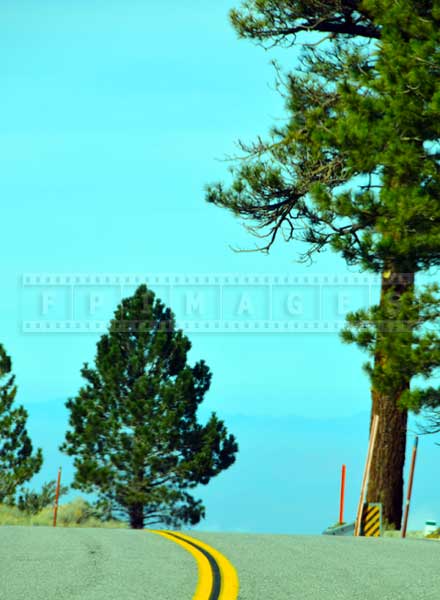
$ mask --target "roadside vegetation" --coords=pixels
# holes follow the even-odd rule
[[[141,529],[147,524],[164,524],[168,526],[195,525],[205,516],[205,506],[189,492],[199,485],[204,485],[234,463],[239,448],[234,437],[213,411],[205,424],[199,422],[197,411],[210,387],[212,373],[203,359],[190,366],[187,359],[192,343],[176,325],[174,314],[143,284],[132,296],[122,300],[115,312],[107,333],[98,340],[94,365],[84,364],[81,372],[84,382],[77,395],[67,401],[70,428],[60,449],[74,459],[75,472],[72,487],[86,493],[93,493],[99,498],[94,506],[81,498],[59,507],[57,522],[62,526],[128,526]],[[26,429],[27,413],[23,407],[14,405],[17,390],[10,357],[0,344],[0,525],[52,525],[57,482],[44,483],[40,492],[24,487],[41,468],[43,461],[41,448],[35,451]],[[67,493],[69,488],[61,485],[59,497]]]
[[[426,536],[423,530],[407,531],[406,536],[407,538],[428,539],[435,539],[440,540],[440,529],[437,530],[427,535]],[[401,530],[385,530],[382,537],[401,538]]]
[[[440,539],[440,528],[438,529],[427,536],[425,536],[429,539]]]
[[[77,395],[67,401],[70,428],[60,449],[74,459],[75,472],[72,487],[86,493],[94,493],[111,514],[129,520],[131,527],[138,529],[160,523],[168,526],[195,525],[205,516],[205,506],[190,492],[198,485],[204,485],[234,463],[238,447],[234,436],[229,434],[223,421],[213,412],[206,423],[199,423],[197,411],[210,387],[212,374],[203,359],[190,366],[187,359],[192,343],[176,325],[174,314],[144,285],[140,285],[132,296],[122,300],[115,312],[108,329],[98,342],[94,365],[84,364],[81,372],[84,382]]]
[[[24,407],[15,403],[17,388],[15,377],[12,371],[12,360],[0,343],[0,502],[12,503],[18,488],[39,472],[43,463],[43,456],[40,448],[34,450],[32,442],[27,431],[27,422],[28,414]]]
[[[66,527],[89,527],[112,528],[127,528],[129,523],[112,518],[110,519],[105,519],[94,506],[81,497],[79,497],[70,502],[59,506],[57,517],[57,526]],[[15,526],[53,526],[53,506],[47,506],[39,510],[37,513],[33,514],[17,507],[4,504],[0,504],[0,526],[10,525]]]

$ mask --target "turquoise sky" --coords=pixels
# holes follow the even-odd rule
[[[203,186],[228,175],[224,157],[237,151],[235,142],[265,132],[276,118],[283,118],[282,102],[271,87],[274,76],[269,53],[237,39],[227,19],[230,2],[215,2],[207,11],[205,3],[168,1],[159,4],[147,1],[110,2],[80,1],[73,3],[45,0],[41,2],[5,2],[0,9],[3,62],[0,71],[3,103],[0,156],[3,164],[0,192],[3,199],[2,280],[1,312],[3,340],[13,358],[24,403],[62,398],[76,391],[80,364],[93,355],[97,335],[22,334],[22,321],[35,317],[46,289],[22,287],[24,273],[111,273],[246,274],[345,273],[345,265],[334,256],[326,255],[310,269],[293,263],[300,248],[280,242],[268,258],[260,253],[235,253],[229,246],[252,248],[256,242],[230,214],[205,204]],[[193,335],[194,357],[204,356],[215,374],[210,400],[226,412],[285,414],[352,414],[368,406],[367,386],[359,368],[363,357],[340,343],[336,334]],[[110,295],[98,317],[110,317],[119,297]],[[53,315],[65,305],[65,299],[60,298]]]
[[[149,275],[183,277],[198,274],[212,279],[227,274],[243,278],[225,291],[225,319],[240,321],[239,333],[188,333],[193,343],[192,359],[204,358],[213,371],[213,383],[202,412],[216,410],[223,418],[296,416],[329,419],[364,414],[367,428],[369,404],[368,381],[360,370],[364,357],[354,348],[341,345],[336,333],[261,333],[242,331],[247,320],[268,319],[268,286],[251,284],[254,277],[316,276],[320,278],[354,276],[336,256],[325,254],[311,268],[294,263],[300,247],[280,241],[270,255],[232,252],[230,245],[251,249],[256,242],[232,215],[204,203],[204,185],[228,177],[225,156],[238,152],[234,141],[265,133],[277,118],[283,118],[283,105],[273,88],[274,72],[268,61],[278,55],[286,66],[295,63],[295,49],[269,53],[237,38],[226,17],[233,2],[109,0],[20,0],[4,0],[0,7],[1,94],[0,141],[2,215],[0,320],[1,340],[12,357],[19,387],[18,401],[28,408],[34,441],[43,447],[48,460],[38,480],[52,479],[55,463],[67,460],[58,454],[55,447],[67,424],[61,406],[80,386],[79,370],[84,360],[92,360],[99,333],[25,333],[25,322],[64,322],[71,317],[73,293],[77,320],[108,320],[122,295],[131,293],[133,286],[83,284],[74,289],[61,285],[27,285],[25,276]],[[324,287],[318,308],[317,287],[301,279],[299,284],[274,286],[272,300],[279,322],[343,319],[344,310],[366,305],[369,287],[347,282]],[[199,308],[198,319],[212,323],[218,318],[219,288],[216,284],[176,286],[172,298],[166,285],[153,284],[152,288],[170,304],[179,319],[188,319],[188,302],[201,292],[205,306]],[[365,440],[354,461],[364,460]]]

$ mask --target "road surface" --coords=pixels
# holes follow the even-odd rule
[[[440,596],[440,542],[421,539],[410,539],[321,536],[261,535],[196,533],[192,531],[191,536],[205,541],[225,555],[236,568],[240,582],[239,600],[438,600]]]
[[[237,600],[238,596],[239,584],[238,576],[236,570],[226,557],[220,553],[216,549],[202,541],[190,536],[186,535],[181,532],[159,531],[153,533],[164,536],[167,539],[182,546],[186,551],[193,555],[197,563],[198,571],[198,584],[192,600]]]
[[[228,558],[237,571],[240,585],[238,600],[374,600],[438,600],[440,596],[440,542],[412,539],[335,537],[331,536],[308,536],[198,533],[188,532],[191,537],[201,540]],[[5,527],[0,527],[0,596],[3,600],[189,600],[193,598],[198,585],[197,560],[179,544],[162,536],[143,531],[36,527]]]

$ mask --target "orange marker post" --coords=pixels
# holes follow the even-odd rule
[[[346,464],[342,465],[341,482],[340,503],[340,507],[339,522],[342,526],[343,521],[344,509],[345,485],[346,473]]]
[[[412,492],[413,480],[414,476],[415,464],[417,452],[418,442],[418,436],[416,436],[415,439],[412,454],[412,458],[410,470],[409,485],[408,483],[407,497],[405,509],[403,525],[401,535],[402,539],[406,537],[407,525],[408,520],[410,503]]]
[[[56,527],[58,504],[60,488],[61,472],[61,467],[60,467],[58,472],[58,476],[56,490],[55,494],[54,513],[53,522],[53,526]]]

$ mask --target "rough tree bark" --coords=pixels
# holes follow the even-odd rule
[[[383,506],[383,515],[385,523],[400,529],[402,516],[403,500],[403,475],[405,459],[408,411],[399,408],[397,404],[401,394],[410,387],[410,380],[402,375],[399,388],[394,394],[384,394],[375,389],[374,384],[371,391],[372,403],[370,430],[374,413],[379,415],[379,423],[375,447],[373,454],[367,493],[367,502],[380,502]],[[414,288],[414,273],[400,274],[388,271],[382,274],[381,289],[381,306],[386,292],[392,291],[393,299],[398,302],[403,293]],[[388,358],[377,350],[375,358],[375,365],[384,363]]]
[[[142,503],[136,503],[131,505],[130,505],[128,513],[129,513],[130,527],[134,529],[144,529],[144,507]]]

